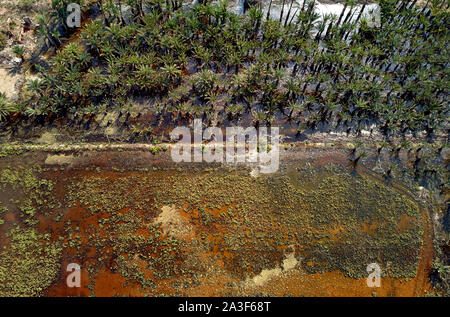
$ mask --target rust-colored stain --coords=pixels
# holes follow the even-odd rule
[[[96,238],[112,238],[101,223],[111,218],[113,214],[104,210],[92,214],[87,208],[79,203],[69,207],[63,207],[54,213],[62,213],[60,220],[55,222],[54,215],[39,215],[38,227],[40,232],[51,232],[53,241],[57,241],[60,237],[66,237],[63,242],[79,238],[81,243],[79,247],[66,247],[63,251],[60,271],[57,280],[45,292],[45,296],[154,296],[163,294],[173,296],[231,296],[265,294],[273,296],[423,296],[432,289],[428,278],[433,257],[432,230],[427,211],[423,210],[422,219],[423,235],[416,277],[408,279],[404,278],[382,277],[380,288],[368,288],[365,278],[357,279],[345,276],[341,271],[329,271],[321,273],[307,273],[302,267],[300,258],[298,263],[286,270],[280,269],[269,274],[262,285],[253,283],[252,278],[259,272],[237,272],[231,268],[237,256],[232,247],[226,245],[225,237],[230,234],[230,229],[217,221],[207,226],[202,221],[202,212],[196,208],[187,212],[185,206],[178,206],[172,216],[181,218],[191,231],[180,236],[180,241],[185,244],[181,247],[184,256],[181,260],[176,258],[173,263],[191,272],[186,274],[181,273],[167,278],[157,278],[144,257],[127,258],[128,264],[137,267],[144,277],[157,281],[153,288],[144,287],[136,280],[127,279],[115,266],[117,259],[112,255],[114,246],[105,240],[105,245],[97,249],[87,245],[93,230],[96,230]],[[123,180],[132,177],[139,179],[143,177],[164,178],[177,172],[155,171],[151,173],[126,169],[119,171],[108,168],[101,171],[84,170],[90,161],[79,163],[83,168],[67,168],[63,170],[44,172],[45,177],[54,181],[57,185],[53,193],[58,201],[64,202],[70,184],[75,180],[83,182],[94,179],[99,179],[119,184]],[[141,223],[134,232],[129,232],[135,237],[148,237],[152,234],[150,230],[157,216],[145,207],[127,206],[113,213],[127,215],[132,211],[136,212]],[[72,262],[79,263],[82,268],[81,275],[82,279],[81,288],[70,288],[66,286],[66,265]],[[286,232],[286,244],[275,251],[266,255],[275,260],[280,263],[294,241]],[[325,227],[324,231],[332,241],[338,241],[340,234],[345,233],[347,229],[340,225]],[[217,208],[207,208],[203,210],[217,219],[226,214],[230,208],[236,207],[235,203]],[[379,226],[378,222],[365,222],[360,224],[359,230],[369,235],[374,234]],[[412,218],[403,215],[398,221],[399,233],[411,227]],[[314,161],[316,165],[323,165],[333,162],[343,162],[343,158],[338,156],[333,158],[327,157]],[[280,232],[285,232],[283,223],[276,223],[272,223],[262,234],[269,234],[273,228],[279,228]],[[145,206],[150,206],[154,200],[152,192],[148,192],[146,197],[139,197],[142,201],[146,200]],[[251,228],[245,226],[241,233],[244,240],[251,236]],[[104,160],[100,162],[98,157],[93,161],[104,167],[108,167]],[[15,213],[8,213],[5,217],[10,221],[14,221]],[[63,234],[68,225],[73,230],[69,236]],[[141,253],[145,256],[150,252],[148,248],[143,248]],[[163,241],[168,238],[168,234],[162,234],[159,239]],[[200,272],[195,279],[190,280],[194,271]],[[255,250],[248,250],[250,256]],[[129,187],[130,193],[136,189]],[[157,252],[165,252],[162,247]],[[306,266],[315,264],[309,261]],[[104,159],[108,154],[101,154]]]

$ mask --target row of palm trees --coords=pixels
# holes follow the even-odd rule
[[[341,15],[327,15],[320,19],[315,9],[315,0],[306,0],[299,8],[285,0],[279,19],[269,19],[272,2],[266,15],[258,6],[251,6],[243,17],[228,12],[226,3],[199,3],[188,10],[181,7],[181,1],[159,0],[133,0],[125,2],[131,10],[118,10],[125,1],[101,0],[97,3],[103,15],[85,26],[81,35],[82,42],[68,44],[45,66],[37,66],[41,78],[29,82],[28,115],[46,116],[51,113],[56,117],[74,113],[105,111],[119,109],[137,97],[147,97],[156,115],[174,120],[189,120],[199,116],[212,123],[219,121],[238,121],[250,115],[255,125],[270,125],[281,117],[297,127],[299,132],[316,128],[343,129],[350,133],[376,126],[386,135],[425,132],[431,137],[437,131],[445,131],[448,117],[448,50],[449,28],[448,1],[430,0],[426,7],[418,7],[415,1],[380,0],[381,26],[370,26],[363,14],[365,5],[357,12],[354,1],[346,1]]]

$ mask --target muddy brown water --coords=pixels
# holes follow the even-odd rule
[[[427,209],[422,208],[418,220],[422,229],[414,277],[383,276],[381,288],[367,288],[365,277],[352,277],[335,267],[316,272],[309,272],[306,266],[318,264],[303,253],[310,241],[302,241],[290,231],[290,225],[281,214],[271,213],[263,222],[263,227],[249,225],[246,216],[252,218],[241,209],[248,205],[239,200],[221,201],[228,190],[233,197],[232,183],[227,181],[228,175],[249,175],[246,168],[218,168],[207,164],[174,166],[167,152],[155,155],[145,152],[94,151],[90,152],[73,153],[73,160],[63,165],[44,165],[49,153],[36,152],[0,159],[0,169],[29,168],[40,169],[39,177],[52,180],[55,186],[51,196],[62,205],[52,210],[38,210],[36,227],[39,232],[51,234],[53,243],[62,239],[66,244],[61,253],[60,268],[55,279],[42,293],[46,296],[215,296],[264,294],[274,296],[374,296],[423,296],[431,290],[428,277],[433,256],[432,231]],[[363,175],[381,186],[386,186],[381,177],[362,166],[351,172],[346,156],[337,150],[312,151],[283,151],[280,173],[300,183],[288,180],[288,186],[300,186],[301,190],[314,191],[320,184],[311,180],[299,181],[296,177],[297,170],[303,168],[314,177],[316,169],[337,165],[355,178]],[[308,227],[306,216],[302,214],[301,219],[316,238],[325,243],[338,243],[345,232],[351,230],[345,223],[332,223],[329,228]],[[81,264],[82,288],[68,288],[66,284],[66,265],[72,262]],[[5,214],[6,223],[0,227],[1,246],[8,246],[9,241],[4,234],[15,224],[23,225],[19,210]],[[401,234],[410,229],[415,218],[401,215],[392,229]],[[358,223],[358,230],[369,235],[374,234],[383,223],[369,220]],[[198,186],[217,188],[217,193],[196,192],[190,182],[200,175],[206,181]],[[245,184],[251,184],[251,188],[244,187],[243,191],[259,197],[258,188],[263,186],[264,181],[258,182],[249,177]],[[403,185],[392,183],[388,187],[411,202],[414,198]],[[224,185],[210,185],[217,173],[224,173]],[[284,206],[281,197],[270,197],[270,205]],[[0,196],[4,202],[15,195],[5,188]],[[273,239],[273,233],[279,231],[283,241]],[[185,194],[187,204],[181,204],[177,199]],[[155,236],[150,245],[140,240]],[[199,193],[198,204],[189,201]],[[69,240],[79,241],[78,245],[69,245]],[[179,182],[186,182],[186,194]],[[236,177],[235,187],[243,186]],[[222,221],[228,214],[232,215],[231,220]],[[240,246],[238,239],[246,240],[246,244]],[[414,245],[404,246],[414,251]],[[308,231],[304,237],[312,237]],[[162,263],[155,258],[165,259]],[[179,242],[172,244],[174,238]]]

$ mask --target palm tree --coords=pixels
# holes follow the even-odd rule
[[[258,129],[263,121],[265,120],[266,116],[266,114],[262,111],[254,111],[252,112],[253,116],[253,120],[255,128]]]
[[[302,104],[299,103],[291,100],[288,104],[288,108],[289,112],[288,117],[288,121],[290,122],[302,112],[303,108]]]
[[[9,102],[7,96],[2,92],[0,92],[0,122],[4,120],[11,114],[16,111],[16,106],[15,108],[14,104]]]
[[[41,35],[45,37],[50,44],[50,46],[57,46],[61,43],[60,42],[58,38],[55,39],[52,35],[53,31],[51,26],[52,24],[51,17],[46,13],[44,12],[37,15],[37,22],[39,25],[38,31]]]
[[[446,119],[446,92],[448,72],[446,13],[441,9],[446,6],[440,1],[429,2],[431,10],[414,7],[406,1],[381,0],[382,27],[371,27],[362,15],[367,8],[364,4],[361,10],[355,10],[355,1],[346,1],[340,15],[326,15],[320,22],[314,9],[315,1],[306,1],[294,12],[294,2],[283,1],[282,14],[275,20],[269,19],[271,3],[265,21],[262,11],[256,7],[250,7],[246,16],[239,17],[227,11],[225,5],[200,4],[189,10],[177,10],[182,2],[174,0],[99,0],[106,21],[95,20],[84,27],[81,37],[81,45],[69,45],[51,59],[49,68],[38,69],[41,80],[30,82],[28,87],[33,91],[32,100],[43,106],[35,111],[43,112],[56,106],[63,113],[80,105],[85,110],[91,104],[120,105],[128,100],[126,96],[150,95],[158,100],[159,113],[179,113],[181,105],[190,111],[211,117],[216,115],[210,108],[216,103],[225,104],[226,111],[239,113],[238,109],[246,105],[249,110],[263,112],[267,124],[278,111],[287,112],[290,121],[301,113],[296,107],[309,95],[305,105],[311,128],[319,122],[332,122],[333,117],[337,117],[337,126],[355,121],[359,130],[371,118],[387,133],[427,130],[430,135],[444,126]],[[58,12],[42,17],[42,34],[47,37],[47,41],[57,43],[54,24]],[[131,7],[135,22],[124,26],[121,7],[126,3]],[[307,94],[308,83],[315,92]],[[284,75],[291,66],[290,76]],[[145,13],[144,8],[150,8],[151,12]],[[193,89],[187,88],[190,81]]]
[[[161,69],[163,75],[170,84],[174,84],[176,85],[181,78],[181,70],[174,64],[170,64],[172,65],[166,65],[163,67]]]
[[[13,47],[12,52],[23,61],[24,56],[25,52],[25,48],[22,46],[17,45]]]
[[[41,80],[39,79],[32,79],[28,84],[28,89],[32,92],[42,97],[43,95],[43,90],[44,86]]]

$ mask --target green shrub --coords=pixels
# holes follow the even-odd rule
[[[16,55],[21,58],[23,58],[23,56],[25,52],[25,48],[21,46],[17,45],[13,47],[12,52]]]
[[[168,149],[164,146],[154,146],[149,149],[149,151],[154,155],[155,155],[160,152],[162,151],[166,151]]]
[[[8,101],[8,99],[4,93],[0,92],[0,121],[2,121],[8,116],[15,111],[15,107],[14,104],[13,104]]]

